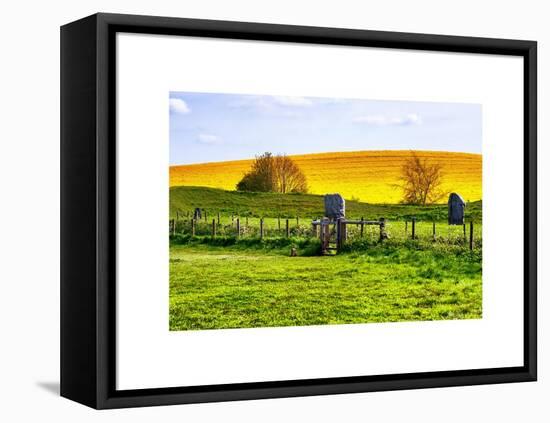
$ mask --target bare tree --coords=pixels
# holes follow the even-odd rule
[[[271,153],[267,152],[255,158],[251,170],[244,175],[237,185],[237,190],[242,191],[275,192],[285,193],[296,192],[307,192],[307,182],[305,176],[296,164],[288,156],[282,155],[273,156]]]
[[[425,205],[434,203],[442,199],[446,194],[441,188],[443,176],[442,167],[441,163],[430,163],[426,158],[422,159],[415,153],[411,151],[411,157],[407,159],[402,168],[400,179],[401,183],[399,186],[403,189],[403,202],[409,204]]]
[[[279,155],[274,157],[274,167],[275,173],[276,191],[282,193],[298,192],[303,193],[307,192],[307,182],[304,174],[291,158],[285,155]]]

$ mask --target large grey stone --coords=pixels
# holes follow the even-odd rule
[[[465,206],[466,204],[460,195],[456,193],[451,193],[448,200],[448,225],[464,225]]]
[[[345,201],[343,197],[339,194],[328,194],[324,196],[325,216],[331,219],[345,218]]]

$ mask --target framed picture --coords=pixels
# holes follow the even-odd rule
[[[125,15],[97,14],[61,27],[61,395],[95,408],[109,408],[529,381],[536,379],[536,42],[524,41]]]

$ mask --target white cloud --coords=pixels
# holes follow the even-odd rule
[[[297,117],[301,113],[300,109],[315,105],[313,101],[304,97],[278,96],[256,95],[243,95],[238,99],[229,103],[229,107],[247,109],[263,114],[278,116]]]
[[[171,98],[170,97],[169,102],[170,111],[174,113],[181,114],[187,114],[191,112],[191,111],[187,104],[184,100],[177,98]]]
[[[226,104],[232,108],[238,108],[252,110],[262,113],[280,116],[302,116],[303,110],[310,107],[326,105],[336,105],[349,104],[352,100],[343,98],[290,96],[260,95],[241,95]]]
[[[339,104],[350,103],[352,100],[344,98],[319,98],[315,101],[321,104]]]
[[[283,96],[273,96],[272,98],[274,102],[278,105],[282,106],[301,107],[308,107],[313,105],[313,101],[305,97]]]
[[[221,142],[221,138],[215,135],[203,133],[202,133],[197,136],[197,141],[203,144],[207,144],[211,145],[214,144],[218,144]]]
[[[413,113],[402,116],[395,116],[375,115],[371,115],[359,116],[353,119],[353,122],[375,126],[396,126],[419,125],[423,122],[420,116],[414,113]]]

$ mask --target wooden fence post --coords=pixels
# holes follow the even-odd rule
[[[264,219],[262,218],[260,218],[260,239],[263,239],[264,235]]]
[[[344,242],[348,241],[347,240],[347,234],[348,236],[347,227],[347,223],[345,218],[343,218],[343,223],[342,221],[343,227],[343,232]]]
[[[287,238],[291,235],[290,234],[289,220],[287,217],[286,222],[286,236]]]
[[[469,245],[469,249],[472,250],[473,250],[473,244],[474,228],[474,224],[472,220],[470,223],[470,230]]]
[[[412,238],[414,241],[415,237],[415,231],[416,223],[416,219],[414,216],[412,219]]]
[[[361,220],[360,233],[360,237],[363,238],[364,234],[364,218],[365,217],[361,216]]]
[[[220,225],[220,212],[218,212],[217,215],[217,224]]]
[[[409,221],[405,220],[405,234],[409,233],[408,232],[408,222]]]
[[[278,229],[280,232],[281,228],[281,225],[280,216],[278,216]]]
[[[247,228],[249,223],[248,216],[245,217],[246,224]]]
[[[237,218],[236,221],[237,237],[238,239],[240,236],[240,218]]]
[[[433,241],[436,241],[436,224],[434,219],[433,224]]]
[[[343,232],[342,230],[343,239],[344,244],[347,240],[347,226],[346,219],[344,218],[342,218],[342,226]]]
[[[341,251],[340,250],[343,245],[342,222],[342,218],[338,218],[336,221],[336,227],[337,247],[337,251]]]
[[[299,226],[299,218],[300,217],[296,216],[296,225]]]
[[[214,218],[212,221],[212,238],[215,238],[216,236],[216,221]]]
[[[330,234],[329,219],[327,218],[324,218],[320,219],[320,230],[321,250],[323,255],[326,255],[328,252],[329,243],[330,239]]]
[[[463,223],[463,240],[465,244],[467,240],[466,229],[466,225],[467,224]]]
[[[386,219],[382,217],[382,218],[379,219],[380,223],[379,225],[380,229],[380,242],[387,238],[386,227]]]
[[[196,221],[194,217],[191,221],[192,231],[192,236],[195,236],[196,228],[195,229]]]

